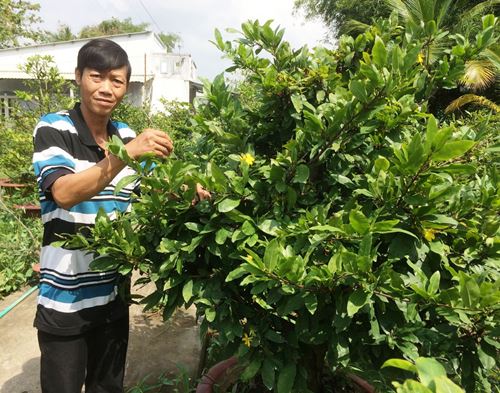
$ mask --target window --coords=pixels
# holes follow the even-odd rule
[[[17,97],[14,94],[10,93],[0,93],[0,116],[7,119],[10,118],[11,113],[14,106],[15,101],[17,101]]]

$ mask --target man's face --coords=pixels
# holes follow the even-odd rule
[[[121,101],[125,94],[128,86],[127,77],[127,66],[111,70],[104,71],[100,71],[90,68],[84,68],[83,72],[76,70],[75,75],[76,83],[80,86],[81,104],[82,110],[99,117],[110,117],[112,111]]]

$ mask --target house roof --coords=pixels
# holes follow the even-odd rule
[[[33,78],[20,70],[19,66],[25,63],[28,58],[34,55],[48,55],[53,58],[61,76],[69,80],[73,80],[76,63],[77,54],[80,48],[87,42],[97,37],[79,39],[50,43],[37,44],[20,47],[0,49],[0,79],[28,79]],[[158,53],[162,53],[167,54],[167,48],[155,33],[148,31],[142,32],[130,33],[101,37],[110,39],[116,42],[125,49],[129,57],[132,68],[131,82],[144,82],[150,79],[154,76],[154,71],[150,59],[153,54]]]
[[[139,32],[125,33],[120,34],[101,36],[97,37],[85,38],[79,38],[71,40],[65,41],[61,41],[45,43],[34,44],[22,46],[17,47],[5,48],[0,49],[0,57],[2,54],[2,52],[14,51],[18,51],[26,49],[28,50],[31,49],[46,47],[52,47],[66,44],[71,43],[82,43],[83,47],[83,43],[97,38],[105,38],[113,40],[120,37],[127,37],[138,36],[142,35],[147,36],[151,35],[154,36],[158,44],[159,44],[166,50],[168,49],[161,40],[157,34],[151,31],[143,31]]]

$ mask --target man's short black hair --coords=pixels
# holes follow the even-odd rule
[[[83,46],[78,53],[77,64],[77,68],[82,74],[85,68],[90,68],[102,71],[112,70],[126,66],[127,68],[127,82],[130,82],[131,72],[131,66],[126,52],[120,45],[110,40],[102,38],[98,38],[90,41]]]

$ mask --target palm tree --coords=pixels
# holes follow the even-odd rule
[[[387,4],[401,17],[409,31],[418,37],[425,38],[421,56],[425,65],[430,65],[440,58],[447,45],[449,37],[453,34],[460,34],[465,41],[480,30],[480,16],[489,10],[493,10],[500,5],[500,0],[488,0],[479,2],[471,7],[471,1],[461,0],[454,1],[450,0],[386,0]],[[465,90],[475,92],[483,91],[494,84],[499,78],[500,72],[500,58],[497,51],[491,50],[491,46],[484,48],[465,64],[464,71],[461,82]],[[492,30],[498,26],[493,24]]]

